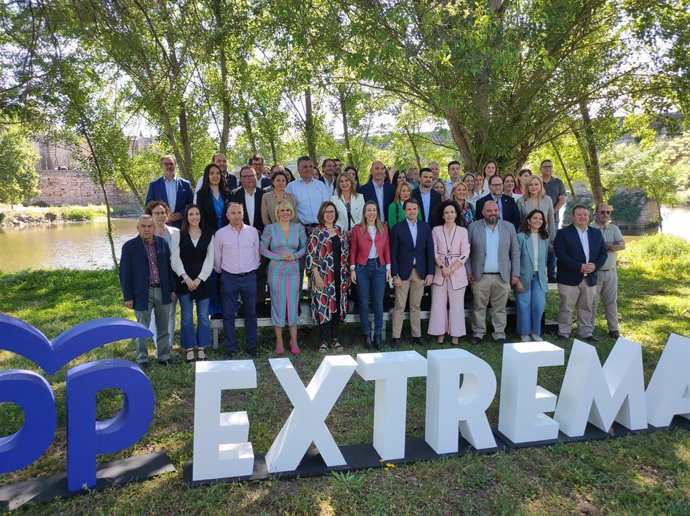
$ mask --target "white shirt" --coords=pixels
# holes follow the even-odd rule
[[[590,252],[587,232],[588,228],[587,227],[583,230],[581,230],[576,226],[583,250],[585,255],[585,259],[586,263],[590,262]]]
[[[250,195],[245,189],[244,194],[245,202],[249,223],[249,225],[254,226],[255,206],[255,198],[256,190]]]
[[[377,230],[375,225],[367,225],[368,232],[372,240],[372,245],[367,259],[374,259],[378,258],[378,253],[375,245],[375,241]]]

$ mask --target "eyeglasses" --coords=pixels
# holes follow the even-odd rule
[[[174,166],[174,163],[170,162],[165,162],[160,164],[163,166]]]
[[[609,211],[599,211],[600,214],[605,214],[609,215],[613,212]]]
[[[249,175],[242,175],[241,178],[243,179],[247,178],[245,179],[251,178],[255,178],[257,177],[253,174]]]

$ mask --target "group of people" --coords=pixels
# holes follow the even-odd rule
[[[459,161],[448,163],[448,180],[439,180],[439,165],[390,173],[380,160],[371,164],[369,180],[360,186],[355,169],[341,170],[339,160],[324,159],[319,178],[313,160],[305,155],[297,160],[297,180],[279,163],[268,169],[260,155],[255,155],[239,170],[239,181],[228,169],[225,155],[215,154],[194,191],[190,183],[176,175],[174,156],[161,157],[162,177],[150,183],[145,211],[138,221],[138,236],[123,246],[120,273],[125,305],[135,310],[137,321],[148,326],[154,314],[158,362],[169,364],[177,299],[180,304],[180,341],[188,362],[205,359],[210,337],[209,317],[222,317],[226,351],[231,358],[237,353],[236,318],[243,317],[246,353],[257,357],[257,315],[270,296],[270,314],[276,337],[275,354],[300,354],[297,331],[303,278],[306,273],[313,320],[319,325],[319,351],[343,351],[338,330],[348,311],[348,297],[355,292],[365,347],[380,349],[383,345],[383,309],[386,292],[394,297],[390,346],[400,346],[404,314],[408,305],[412,341],[421,342],[421,303],[426,291],[431,299],[428,333],[442,343],[447,334],[455,345],[466,333],[464,310],[467,285],[472,293],[471,342],[478,345],[487,333],[487,309],[491,309],[492,338],[501,344],[506,338],[506,306],[511,290],[515,294],[518,332],[523,341],[540,341],[548,281],[557,281],[560,299],[558,339],[570,337],[573,310],[577,308],[579,337],[591,340],[599,297],[604,301],[610,335],[617,336],[615,252],[625,247],[619,229],[610,224],[611,207],[597,205],[594,224],[589,226],[589,208],[577,204],[573,209],[573,224],[558,230],[560,209],[566,201],[563,183],[552,175],[552,161],[543,161],[538,176],[524,168],[517,176],[499,174],[496,162],[488,162],[481,173],[461,175]],[[138,339],[137,362],[148,363],[146,339]],[[286,347],[282,330],[287,326],[290,334]],[[196,303],[197,327],[192,321]]]

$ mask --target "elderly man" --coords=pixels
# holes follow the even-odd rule
[[[520,268],[520,255],[515,228],[512,224],[500,219],[498,205],[493,199],[483,203],[483,218],[469,225],[468,229],[471,252],[470,258],[466,263],[466,269],[473,296],[472,329],[473,335],[470,342],[475,345],[481,342],[486,332],[486,316],[487,306],[491,304],[491,315],[494,341],[499,344],[505,343],[506,335],[506,305],[512,285],[516,285],[519,280]]]
[[[477,200],[476,207],[477,219],[482,219],[483,205],[488,201],[492,200],[497,204],[499,211],[499,218],[512,224],[517,232],[519,229],[521,219],[519,210],[515,201],[512,197],[506,196],[503,192],[503,179],[497,174],[490,179],[489,189],[491,193]]]
[[[441,195],[432,188],[434,179],[432,170],[429,168],[421,168],[420,175],[419,187],[412,192],[412,196],[418,200],[420,204],[420,208],[422,215],[422,220],[431,226],[432,228],[442,223],[438,208],[442,201]]]
[[[591,326],[594,327],[600,298],[604,305],[605,316],[607,321],[609,335],[614,338],[618,338],[620,334],[618,327],[617,288],[618,282],[616,266],[616,252],[625,249],[625,243],[620,229],[614,224],[610,223],[612,209],[609,205],[601,203],[597,206],[595,212],[595,220],[590,226],[601,231],[607,250],[607,259],[597,273],[597,285],[593,305]]]
[[[573,309],[577,306],[578,336],[584,340],[594,342],[599,340],[593,333],[593,306],[598,278],[597,272],[606,262],[607,252],[603,237],[599,230],[589,227],[589,209],[582,205],[576,205],[572,211],[572,224],[557,231],[554,243],[555,252],[558,262],[557,281],[560,300],[558,318],[558,340],[567,341],[571,330]]]
[[[194,196],[191,185],[187,180],[177,177],[175,172],[176,161],[173,155],[165,155],[160,158],[160,164],[163,172],[163,176],[156,180],[150,182],[145,202],[147,205],[150,201],[157,200],[166,202],[170,209],[171,215],[166,223],[179,229],[182,224],[183,213],[187,206],[193,202]]]
[[[363,195],[365,202],[370,201],[376,202],[378,207],[381,220],[385,221],[389,205],[392,204],[395,194],[395,187],[385,181],[386,173],[386,169],[384,165],[381,161],[374,161],[371,166],[370,170],[371,178],[368,182],[358,188],[358,193]]]
[[[226,212],[229,224],[216,232],[214,242],[214,268],[221,276],[221,287],[223,307],[223,333],[229,358],[233,358],[237,351],[235,320],[238,309],[238,298],[241,298],[244,309],[245,349],[251,357],[257,357],[257,319],[256,310],[257,288],[256,271],[259,267],[260,258],[259,249],[259,234],[256,228],[243,223],[244,210],[241,204],[233,201],[229,203]]]
[[[154,223],[151,215],[140,215],[137,224],[138,236],[126,242],[122,248],[119,272],[125,307],[134,309],[137,322],[148,328],[151,322],[151,313],[153,309],[156,323],[156,333],[155,338],[158,363],[168,366],[171,362],[171,341],[169,337],[168,322],[173,302],[176,298],[175,289],[175,276],[170,266],[170,250],[165,239],[154,235]],[[137,363],[143,366],[148,365],[148,350],[146,338],[137,338]]]

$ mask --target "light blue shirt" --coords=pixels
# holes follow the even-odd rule
[[[413,221],[415,222],[410,222],[406,217],[406,221],[410,230],[414,247],[416,248],[417,236],[418,229],[417,224],[417,220]],[[413,267],[416,263],[416,259],[413,258]]]
[[[431,190],[425,192],[420,188],[419,190],[422,203],[423,219],[425,222],[429,222],[430,198],[431,197],[430,192]]]
[[[175,210],[177,191],[177,183],[176,178],[169,180],[164,177],[164,181],[166,192],[167,202],[171,213],[173,213]]]
[[[496,273],[500,272],[499,267],[499,262],[498,258],[499,254],[499,237],[500,233],[498,223],[492,230],[487,224],[485,229],[486,249],[486,257],[484,267],[484,273]]]
[[[385,212],[387,211],[387,207],[384,206],[384,182],[379,187],[373,179],[371,184],[373,184],[377,201],[379,212],[380,217],[382,221],[385,221]]]
[[[313,178],[307,183],[300,178],[289,183],[286,188],[286,192],[293,194],[296,199],[296,210],[299,221],[303,224],[316,224],[318,221],[318,212],[322,203],[331,199],[331,195],[327,186],[322,182]]]

